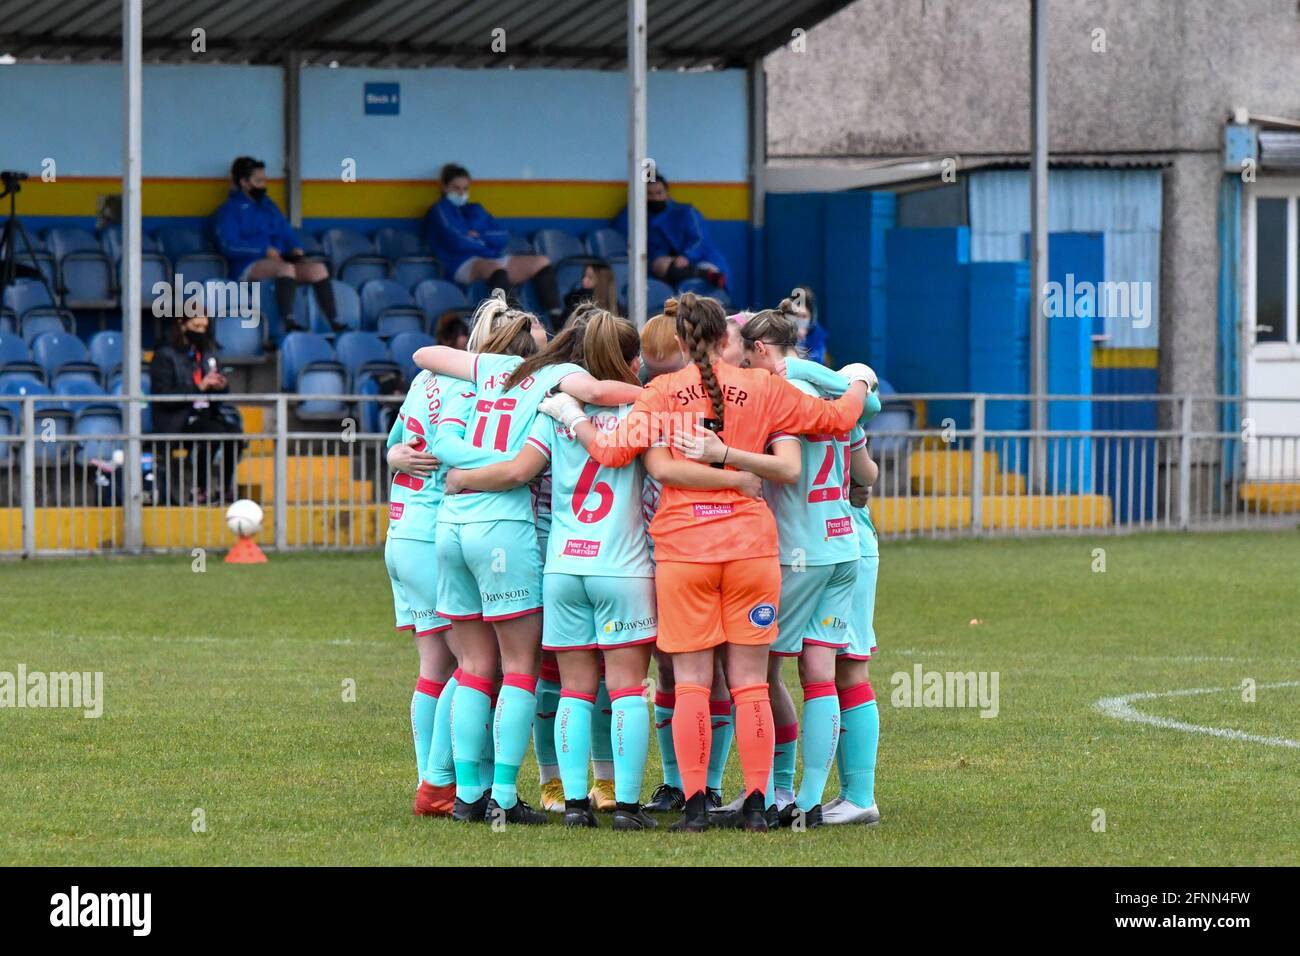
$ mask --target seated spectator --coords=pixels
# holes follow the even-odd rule
[[[692,205],[671,200],[668,181],[661,177],[647,184],[647,254],[652,274],[674,286],[689,278],[702,277],[715,287],[726,288],[730,269],[725,259],[710,237],[704,219]],[[625,208],[615,220],[615,227],[626,234],[628,230],[628,216]]]
[[[166,330],[164,342],[155,349],[149,369],[151,395],[195,395],[191,402],[152,402],[153,431],[160,434],[242,434],[242,422],[237,409],[232,405],[207,397],[229,393],[228,381],[219,370],[218,343],[211,337],[208,316],[201,315],[177,317]],[[181,492],[183,502],[218,504],[236,498],[233,480],[239,441],[196,441],[187,447],[188,454],[177,475],[171,469],[171,444],[157,446],[154,451],[154,462],[166,463],[170,487]],[[213,487],[213,463],[220,457],[218,483]]]
[[[439,319],[435,331],[435,339],[437,344],[463,350],[467,348],[469,336],[469,329],[463,318],[455,312],[447,312]]]
[[[456,164],[446,164],[441,171],[442,198],[426,213],[424,227],[427,241],[434,254],[457,283],[467,285],[479,280],[486,280],[490,288],[507,290],[533,279],[542,307],[554,324],[561,318],[561,305],[555,274],[548,257],[536,254],[518,255],[504,253],[509,235],[480,204],[469,202],[470,174],[465,168]]]
[[[799,338],[799,347],[809,360],[824,364],[826,359],[826,334],[824,328],[817,321],[816,301],[812,289],[805,286],[795,287],[792,293]]]
[[[267,193],[264,162],[242,155],[233,162],[230,172],[234,187],[216,214],[215,229],[218,249],[228,261],[232,278],[250,281],[274,279],[277,302],[287,330],[301,328],[292,320],[297,283],[311,283],[319,306],[336,332],[342,328],[336,321],[337,312],[328,270],[323,263],[303,260],[304,253],[296,233]]]
[[[606,263],[586,264],[579,284],[566,295],[564,309],[565,315],[569,317],[580,304],[591,301],[600,308],[615,315],[619,313],[615,276],[613,271]]]

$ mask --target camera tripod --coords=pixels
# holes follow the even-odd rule
[[[16,214],[16,197],[27,174],[5,171],[0,173],[0,182],[4,186],[0,198],[10,197],[9,211],[0,232],[0,293],[19,277],[37,278],[45,288],[51,303],[57,303],[55,293],[37,260],[28,233]],[[29,265],[19,262],[17,244],[20,239]]]

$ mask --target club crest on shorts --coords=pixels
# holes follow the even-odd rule
[[[752,608],[748,615],[749,622],[754,626],[759,627],[766,627],[771,625],[776,619],[776,609],[773,604],[764,602],[757,605]]]

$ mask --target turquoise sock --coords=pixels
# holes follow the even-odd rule
[[[439,696],[443,691],[443,685],[420,676],[411,700],[410,714],[417,769],[417,778],[423,780],[429,757]]]
[[[710,756],[706,782],[708,788],[718,790],[722,788],[725,769],[727,764],[734,735],[734,724],[731,700],[710,701],[711,726],[712,730]]]
[[[765,809],[775,805],[775,777],[774,772],[769,773],[768,781],[765,792]]]
[[[611,741],[614,761],[615,799],[620,803],[639,804],[649,744],[649,727],[641,687],[633,687],[614,691],[612,699]]]
[[[560,697],[555,720],[555,733],[554,748],[556,753],[566,800],[576,800],[586,798],[588,791],[588,762],[590,758],[593,729],[593,698],[571,692],[563,692]]]
[[[663,783],[680,790],[682,783],[676,757],[671,723],[675,705],[675,694],[658,691],[655,696],[654,717],[655,729],[663,773]]]
[[[840,742],[836,749],[835,758],[838,781],[838,796],[843,798],[846,784],[846,773],[844,765],[844,756],[846,749],[844,745],[843,713],[841,711]]]
[[[455,782],[451,729],[451,711],[452,699],[459,682],[455,673],[444,687],[439,696],[433,724],[432,735],[428,758],[425,768],[424,779],[433,785],[446,786]]]
[[[843,763],[841,788],[844,798],[861,807],[869,807],[875,802],[874,784],[880,725],[877,702],[872,698],[841,711],[841,721],[844,731],[842,741]],[[842,707],[847,695],[841,695]],[[870,693],[870,685],[858,685],[866,688]]]
[[[485,788],[480,779],[480,757],[490,738],[487,729],[491,711],[491,681],[462,671],[452,702],[451,724],[457,797],[470,804],[482,797]]]
[[[555,727],[561,688],[559,683],[542,677],[538,682],[536,694],[537,704],[533,729],[533,741],[537,762],[541,768],[554,767],[558,764],[555,737]]]
[[[518,800],[517,785],[518,772],[528,748],[536,705],[535,691],[537,678],[524,674],[506,674],[499,694],[494,718],[495,762],[492,788],[494,801],[505,810],[513,807]]]
[[[773,770],[775,788],[787,791],[793,791],[796,768],[799,729],[798,722],[775,728],[775,744]]]
[[[603,779],[611,779],[613,771],[613,755],[611,743],[611,731],[612,707],[608,688],[602,675],[599,682],[593,708],[591,754],[596,777]]]
[[[802,719],[803,774],[796,800],[797,807],[806,812],[822,802],[826,782],[833,764],[839,736],[839,703],[833,680],[822,683],[812,683],[804,686],[804,705]]]

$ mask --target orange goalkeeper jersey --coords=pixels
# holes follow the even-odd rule
[[[778,536],[774,519],[765,502],[730,490],[706,491],[664,487],[650,531],[655,543],[655,560],[709,563],[778,555]],[[765,370],[739,368],[717,360],[714,367],[724,399],[724,421],[720,436],[729,447],[763,454],[770,435],[780,432],[800,434],[849,431],[860,415],[863,400],[850,392],[833,401],[809,395]],[[651,381],[617,430],[600,434],[590,450],[591,457],[604,466],[622,467],[651,445],[668,445],[674,457],[683,457],[669,442],[677,430],[689,430],[714,413],[697,367],[692,364],[677,372],[663,375]]]

